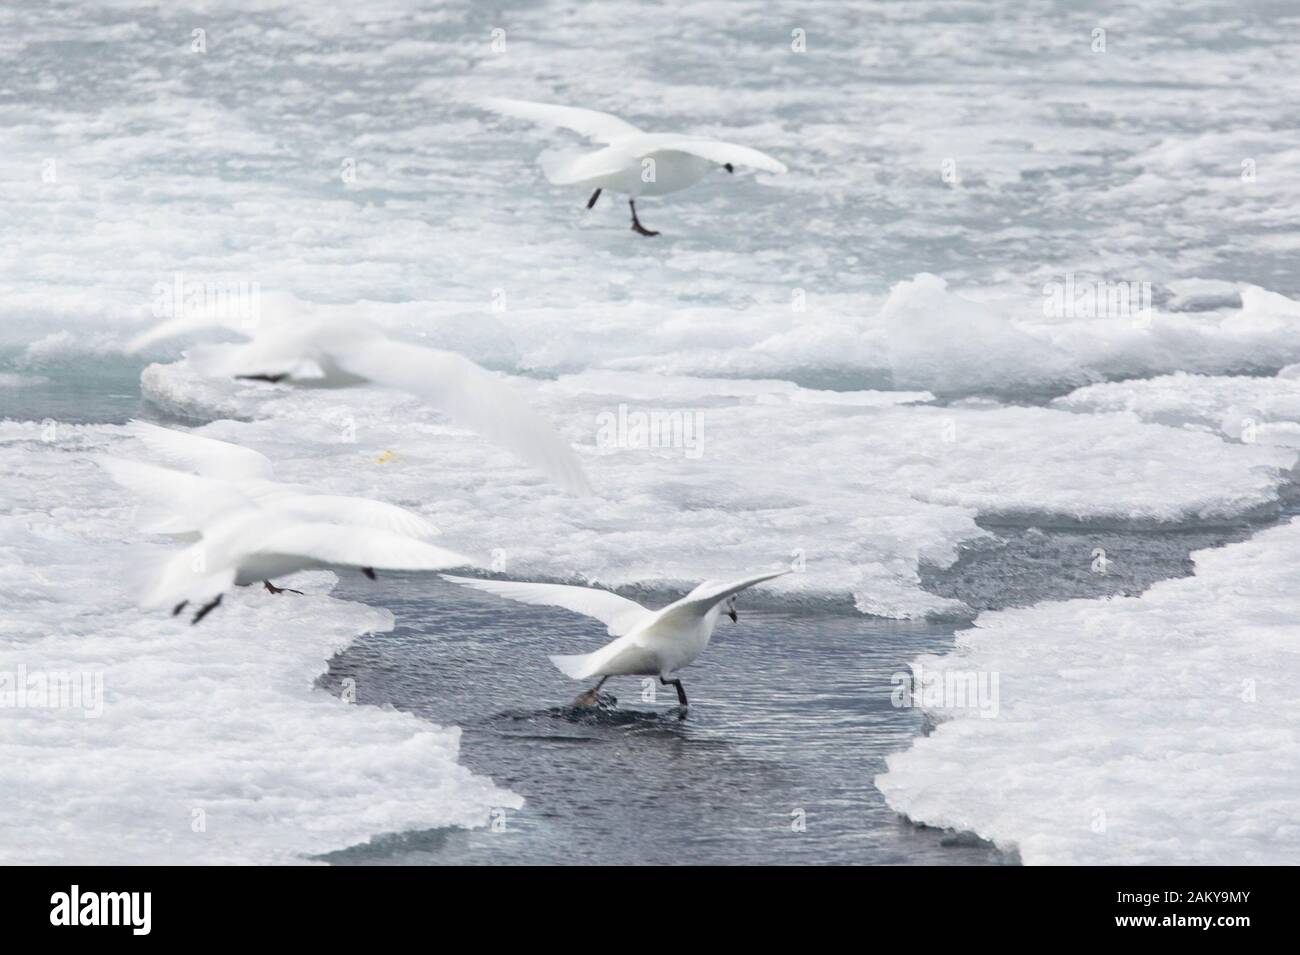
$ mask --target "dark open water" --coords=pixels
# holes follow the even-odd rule
[[[741,604],[738,624],[723,618],[706,653],[681,674],[691,703],[683,718],[672,689],[655,686],[656,702],[644,702],[640,678],[614,678],[604,686],[618,701],[606,710],[574,709],[570,702],[587,684],[570,681],[550,665],[548,653],[589,651],[609,639],[600,623],[557,609],[517,604],[434,580],[383,578],[373,584],[359,577],[342,580],[336,594],[390,608],[399,624],[391,633],[365,635],[333,660],[321,683],[336,694],[350,678],[360,705],[391,705],[435,722],[463,727],[462,762],[526,798],[521,811],[502,811],[494,828],[391,834],[326,858],[336,864],[748,864],[1016,864],[1017,857],[973,836],[915,826],[889,808],[872,782],[890,753],[907,748],[928,726],[920,711],[892,704],[893,678],[919,655],[951,650],[956,623],[886,621],[852,612],[787,613]],[[969,553],[950,569],[928,573],[927,587],[985,610],[1051,599],[1139,593],[1156,580],[1191,573],[1190,551],[1242,539],[1258,527],[1245,524],[1192,531],[998,529],[1006,545]],[[1097,547],[1107,551],[1107,573],[1092,571]]]
[[[505,830],[439,831],[390,836],[328,858],[346,864],[553,863],[598,864],[723,863],[986,863],[1012,861],[985,842],[912,826],[889,809],[871,783],[888,753],[905,747],[924,725],[920,712],[891,706],[890,677],[920,652],[939,652],[952,645],[951,626],[876,620],[858,614],[797,616],[741,606],[739,623],[723,619],[706,654],[681,674],[691,702],[683,720],[673,689],[658,687],[656,703],[642,702],[640,678],[614,678],[604,685],[618,701],[607,711],[577,710],[568,705],[585,684],[570,681],[549,664],[547,653],[588,650],[609,639],[601,624],[559,610],[504,603],[489,595],[412,579],[392,582],[363,596],[394,611],[400,624],[392,633],[367,635],[334,660],[323,682],[335,692],[351,677],[359,704],[393,705],[439,723],[463,726],[462,763],[525,796],[525,807],[504,815]],[[348,581],[338,595],[362,597],[364,581]],[[806,831],[794,831],[801,810]]]

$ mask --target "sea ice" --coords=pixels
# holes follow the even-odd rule
[[[1300,380],[1283,371],[1277,376],[1212,376],[1181,373],[1148,379],[1098,384],[1085,387],[1053,401],[1052,407],[1081,413],[1130,412],[1145,421],[1212,432],[1235,441],[1300,447]]]
[[[679,589],[702,577],[737,575],[789,562],[807,570],[757,589],[749,600],[775,589],[783,598],[857,605],[863,611],[897,618],[962,612],[962,606],[919,588],[920,564],[949,565],[962,545],[988,536],[974,521],[1150,526],[1229,521],[1273,512],[1295,454],[1284,449],[1226,443],[1211,435],[1144,423],[1131,413],[1082,415],[1047,409],[993,405],[937,406],[916,394],[821,392],[780,382],[676,377],[610,371],[586,372],[546,382],[519,378],[513,382],[579,451],[599,498],[581,501],[550,488],[503,452],[448,424],[410,395],[371,387],[340,390],[302,389],[196,378],[184,361],[145,370],[145,395],[196,420],[238,412],[243,421],[214,421],[202,433],[255,447],[271,456],[283,480],[310,483],[325,491],[372,496],[424,510],[456,549],[490,558],[493,569],[513,575],[666,590]]]
[[[941,723],[907,751],[893,755],[876,783],[892,805],[918,823],[977,833],[1005,848],[1015,848],[1027,864],[1291,864],[1300,856],[1300,798],[1294,782],[1300,775],[1300,704],[1294,689],[1300,677],[1296,621],[1300,616],[1292,570],[1300,560],[1300,520],[1293,520],[1246,541],[1194,554],[1196,576],[1158,582],[1140,597],[1058,602],[982,615],[959,636],[956,652],[918,661],[934,687],[970,685],[970,676],[997,677],[996,716],[983,716],[966,692],[936,696],[926,707]]]
[[[0,790],[7,794],[0,824],[0,860],[9,863],[286,863],[349,846],[385,832],[487,824],[490,810],[518,808],[522,799],[458,765],[459,729],[441,729],[406,713],[347,702],[313,686],[327,659],[361,633],[392,628],[391,613],[328,597],[334,575],[319,572],[294,578],[307,597],[277,597],[253,588],[233,596],[201,625],[137,608],[133,584],[141,580],[150,556],[135,543],[134,504],[88,459],[88,453],[126,449],[120,427],[58,425],[53,436],[39,423],[0,422],[0,470],[7,475],[0,530]],[[50,708],[36,690],[64,673],[81,692]]]

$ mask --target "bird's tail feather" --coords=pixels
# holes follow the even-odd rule
[[[210,571],[206,564],[206,543],[200,540],[171,555],[155,568],[154,580],[141,596],[141,604],[145,607],[156,607],[168,605],[183,600],[207,599],[223,592],[233,585],[236,575],[233,567]]]
[[[596,654],[581,654],[579,655],[552,655],[548,658],[559,670],[572,679],[583,679],[591,675],[590,670],[593,665],[593,658]]]
[[[589,150],[575,149],[553,149],[544,151],[538,158],[538,162],[549,182],[556,185],[590,184],[595,180],[618,173],[623,165],[623,161],[613,161],[605,149],[594,153]]]

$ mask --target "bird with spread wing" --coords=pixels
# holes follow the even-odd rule
[[[589,705],[596,702],[598,692],[609,677],[625,675],[657,676],[663,685],[673,685],[683,708],[688,701],[680,679],[668,677],[693,662],[708,645],[718,619],[724,610],[734,623],[738,618],[735,605],[738,593],[791,571],[764,572],[728,582],[705,581],[679,600],[657,611],[614,593],[602,589],[568,585],[504,581],[443,575],[446,580],[522,603],[556,606],[600,620],[615,639],[598,649],[587,654],[550,656],[552,663],[571,679],[601,678],[595,687],[578,697],[576,704]]]
[[[482,108],[501,115],[568,129],[601,146],[594,150],[547,150],[538,160],[548,180],[554,184],[594,189],[586,206],[591,209],[605,190],[628,195],[633,231],[646,237],[660,234],[641,225],[635,204],[638,197],[664,195],[690,187],[718,168],[733,174],[736,166],[748,166],[767,173],[782,174],[788,170],[783,163],[753,148],[705,137],[671,133],[649,133],[611,114],[585,109],[502,98],[491,98],[481,101]]]

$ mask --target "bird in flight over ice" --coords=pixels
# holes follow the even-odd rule
[[[593,189],[586,207],[591,210],[604,190],[628,195],[633,231],[646,237],[660,234],[641,225],[635,203],[638,197],[665,195],[691,186],[718,168],[733,174],[737,165],[775,174],[786,173],[787,167],[779,161],[753,148],[704,137],[672,133],[648,133],[613,115],[593,110],[501,98],[491,98],[481,101],[482,108],[499,114],[574,131],[602,147],[594,150],[547,150],[538,159],[550,183]]]
[[[391,339],[380,329],[365,321],[296,314],[291,308],[283,314],[269,314],[251,328],[228,317],[209,313],[167,319],[131,340],[126,350],[132,353],[161,340],[219,326],[248,338],[248,342],[192,348],[187,355],[191,364],[200,374],[318,387],[344,387],[368,383],[399,389],[416,395],[455,421],[505,448],[572,494],[589,497],[593,490],[576,455],[547,419],[532,410],[504,380],[459,354]]]
[[[671,678],[672,674],[693,662],[708,645],[719,617],[724,612],[735,622],[738,618],[735,603],[738,594],[748,588],[791,571],[766,572],[727,582],[705,581],[679,600],[655,612],[629,599],[603,589],[566,585],[492,580],[441,575],[449,581],[522,603],[558,606],[597,619],[606,625],[608,633],[617,639],[588,654],[550,656],[552,663],[571,679],[601,678],[594,688],[576,698],[576,705],[595,704],[597,692],[609,677],[626,675],[657,676],[661,684],[675,687],[680,705],[687,706],[687,697],[680,678]]]
[[[178,519],[161,530],[199,538],[168,559],[157,569],[142,602],[145,607],[170,606],[175,616],[192,604],[199,606],[191,622],[196,625],[218,606],[227,590],[259,583],[275,595],[287,590],[270,583],[273,578],[313,569],[356,569],[373,579],[376,570],[433,571],[479,566],[480,561],[388,527],[418,529],[425,523],[416,515],[401,516],[400,509],[359,498],[323,497],[317,500],[294,489],[251,497],[243,491],[257,489],[255,485],[198,476],[140,462],[101,455],[99,461],[114,480],[159,502]]]

